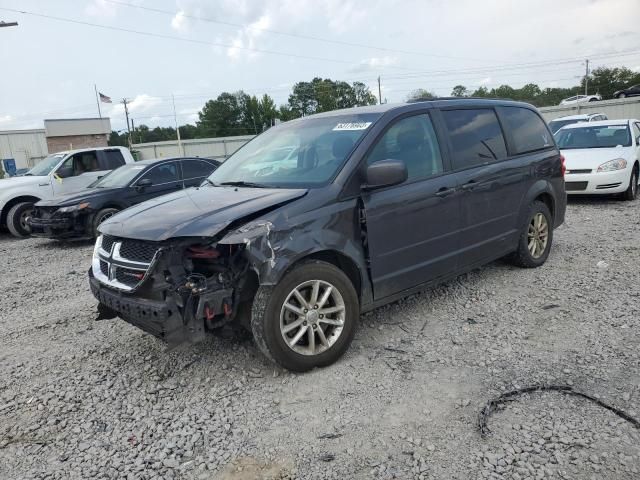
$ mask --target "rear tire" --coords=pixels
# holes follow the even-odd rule
[[[624,93],[622,93],[618,95],[617,98],[626,98],[626,94]]]
[[[30,202],[22,202],[16,204],[8,211],[6,221],[7,228],[12,235],[18,238],[24,238],[29,236],[31,232],[30,228],[26,223],[26,218],[30,216],[34,208],[34,204]]]
[[[98,228],[102,222],[103,222],[114,215],[120,211],[114,208],[104,208],[106,209],[99,210],[94,217],[93,220],[92,230],[94,238],[98,237],[99,233]]]
[[[637,163],[633,168],[628,188],[622,195],[624,200],[628,201],[632,201],[637,198],[638,184],[638,168]]]
[[[335,362],[346,352],[354,336],[359,315],[359,302],[357,294],[350,280],[343,272],[333,265],[322,261],[308,261],[289,271],[275,287],[260,286],[253,301],[251,327],[255,342],[267,358],[289,370],[297,372],[304,372],[317,367],[325,367]]]
[[[546,204],[540,201],[535,201],[530,205],[525,218],[525,222],[521,230],[518,246],[517,250],[511,255],[510,260],[514,265],[524,268],[535,268],[544,264],[548,257],[551,248],[553,236],[553,218]]]

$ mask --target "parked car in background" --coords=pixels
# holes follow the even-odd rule
[[[556,141],[565,158],[566,166],[566,190],[568,194],[621,194],[627,200],[634,200],[637,195],[640,161],[640,120],[613,120],[589,123],[573,124],[564,127],[555,134]]]
[[[640,85],[636,85],[614,92],[614,97],[617,98],[623,98],[631,96],[635,96],[640,95]]]
[[[133,163],[134,159],[128,149],[123,147],[105,147],[97,148],[81,149],[57,153],[50,155],[41,161],[22,176],[0,180],[0,227],[6,226],[15,237],[23,237],[30,235],[30,229],[26,219],[31,215],[35,202],[83,189],[108,172],[127,163]]]
[[[559,105],[570,105],[579,103],[599,101],[603,99],[600,94],[594,94],[592,95],[579,95],[562,100]]]
[[[50,200],[43,200],[35,204],[32,216],[28,220],[32,235],[55,239],[66,239],[73,238],[80,239],[95,238],[100,223],[122,210],[138,203],[188,187],[199,186],[219,165],[219,161],[202,158],[172,158],[159,160],[147,160],[125,165],[102,177],[87,188],[74,193],[58,196]]]
[[[575,115],[560,117],[550,121],[549,124],[551,130],[554,134],[561,128],[567,125],[575,123],[608,120],[608,118],[605,114],[601,113],[593,113],[591,114]]]
[[[561,155],[546,124],[533,106],[512,101],[457,99],[381,105],[326,112],[283,123],[254,138],[219,167],[200,188],[184,190],[136,205],[101,223],[88,280],[98,302],[101,319],[118,317],[174,345],[202,340],[207,331],[233,322],[251,329],[256,343],[266,356],[289,370],[304,371],[334,363],[349,347],[360,313],[403,297],[504,256],[523,267],[542,266],[550,252],[554,229],[564,221],[566,202]],[[289,164],[288,146],[297,149],[295,168],[271,168],[269,173],[249,167],[268,159]]]

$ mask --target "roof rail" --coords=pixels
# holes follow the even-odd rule
[[[439,101],[460,100],[488,100],[511,101],[518,101],[516,100],[507,98],[491,97],[436,97],[429,99],[421,99],[409,100],[405,103],[414,103],[434,101]]]

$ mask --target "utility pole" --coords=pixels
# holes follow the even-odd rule
[[[8,22],[0,21],[0,28],[5,27],[7,27],[18,26],[18,22]]]
[[[586,59],[586,63],[585,80],[585,95],[588,95],[588,86],[589,68],[589,59]]]
[[[94,89],[96,98],[97,106],[99,114],[100,119],[102,119],[101,113],[100,102],[96,84],[94,84]]]
[[[378,81],[379,99],[379,104],[382,104],[381,95],[381,78],[382,77],[378,76]]]
[[[179,128],[177,120],[177,117],[175,105],[175,99],[173,93],[172,95],[173,111],[174,117],[174,121],[176,129],[178,146],[179,151],[181,155],[181,156],[185,156],[184,151],[181,140]]]
[[[126,98],[123,98],[122,101],[124,108],[126,119],[128,134],[128,140],[129,148],[131,148],[132,143],[131,134],[131,130],[129,122],[129,118],[127,102],[128,102]]]

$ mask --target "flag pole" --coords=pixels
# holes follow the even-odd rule
[[[100,103],[96,84],[94,84],[94,88],[96,99],[98,111],[100,119],[102,118],[101,114]]]

